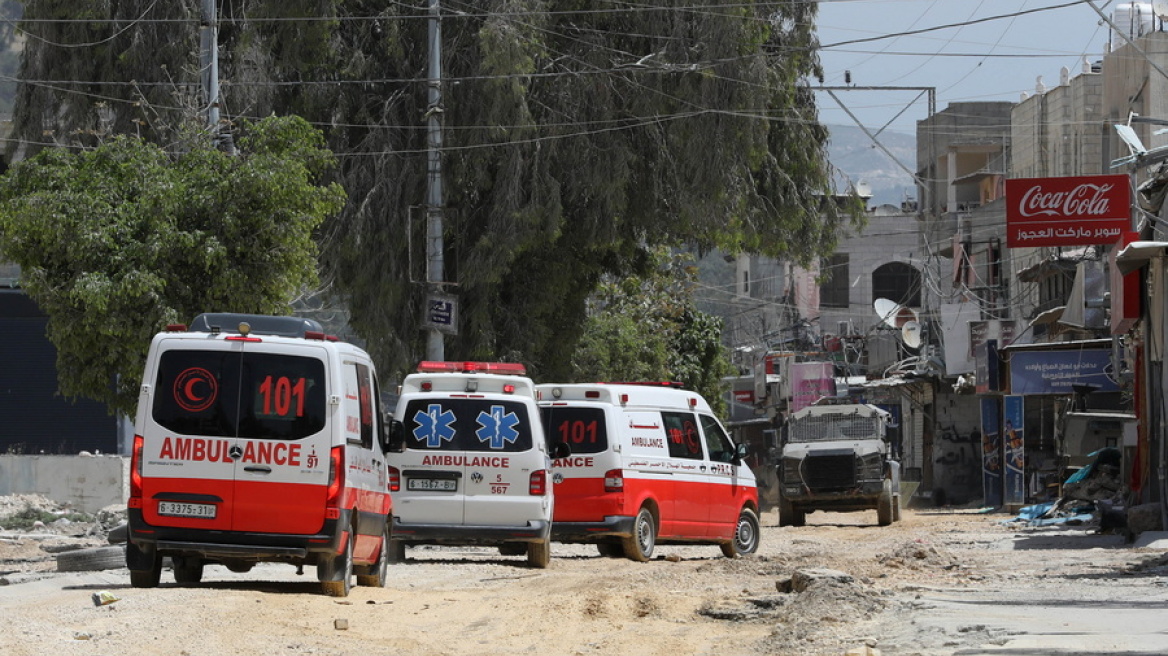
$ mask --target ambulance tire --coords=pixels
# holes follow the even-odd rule
[[[639,562],[647,562],[652,555],[655,546],[656,528],[653,515],[649,508],[642,506],[635,520],[632,535],[622,538],[622,546],[626,558]]]
[[[390,539],[388,554],[388,559],[390,563],[400,563],[405,562],[406,558],[405,553],[406,547],[406,543],[403,541],[395,539]]]
[[[731,558],[753,554],[758,549],[760,539],[759,522],[756,514],[750,508],[743,508],[737,522],[734,538],[729,542],[720,545],[724,556]]]
[[[151,564],[149,569],[142,570],[130,569],[130,576],[131,586],[135,588],[153,588],[158,587],[161,578],[162,558],[157,552],[152,550],[148,556],[132,542],[127,542],[126,547],[127,565],[131,562],[141,562],[147,559]]]
[[[180,585],[194,585],[200,583],[202,579],[204,570],[204,564],[202,560],[196,556],[186,556],[180,557],[176,556],[172,558],[172,568],[175,581]]]
[[[544,540],[545,541],[527,543],[527,562],[532,567],[540,569],[546,569],[550,563],[550,541]]]
[[[331,597],[347,597],[351,589],[353,574],[353,564],[352,557],[353,541],[351,533],[346,542],[345,550],[342,554],[328,559],[318,564],[318,578],[321,583],[324,594]],[[337,580],[331,580],[337,575]]]
[[[241,574],[250,572],[254,567],[255,563],[250,561],[233,560],[229,560],[222,563],[228,570],[234,573],[239,573]]]
[[[893,523],[894,519],[894,509],[893,507],[897,500],[893,494],[891,480],[885,478],[882,491],[878,500],[877,511],[878,524],[881,526],[887,526]]]
[[[622,545],[618,543],[608,542],[599,542],[596,545],[598,551],[601,556],[611,558],[617,558],[624,557],[624,551]]]
[[[377,561],[370,565],[361,567],[357,569],[356,581],[358,586],[371,587],[385,587],[388,576],[389,550],[391,541],[389,537],[389,529],[388,524],[383,532],[381,547]]]

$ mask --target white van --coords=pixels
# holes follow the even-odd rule
[[[128,510],[127,562],[133,587],[157,587],[164,556],[172,559],[174,579],[181,585],[201,582],[205,564],[216,563],[242,573],[261,561],[285,562],[297,566],[314,565],[326,595],[347,596],[354,573],[359,585],[383,586],[386,580],[388,519],[391,509],[384,452],[388,432],[378,405],[379,392],[374,366],[365,351],[325,335],[318,323],[300,318],[231,314],[202,314],[188,328],[178,324],[155,336],[148,353],[135,425]]]
[[[754,473],[744,461],[746,445],[734,445],[702,396],[672,383],[640,384],[597,384],[548,384],[536,386],[544,427],[551,440],[566,442],[572,453],[553,462],[556,503],[552,535],[554,541],[595,544],[602,555],[647,561],[658,543],[717,544],[728,558],[755,552],[759,544],[758,497]]]
[[[540,568],[548,567],[550,556],[549,542],[553,505],[550,481],[550,451],[541,426],[532,383],[522,365],[513,363],[421,362],[416,373],[405,377],[397,407],[388,457],[390,488],[394,498],[390,558],[402,561],[406,545],[496,545],[504,555],[526,554],[529,565]]]

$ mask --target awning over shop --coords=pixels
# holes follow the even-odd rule
[[[1116,255],[1116,263],[1121,273],[1125,275],[1146,265],[1152,258],[1164,256],[1168,246],[1168,242],[1158,241],[1133,241],[1122,249]]]

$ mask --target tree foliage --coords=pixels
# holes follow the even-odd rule
[[[719,415],[725,411],[725,377],[731,375],[733,368],[722,342],[722,320],[697,309],[692,293],[697,274],[684,255],[671,256],[663,249],[654,250],[654,264],[646,275],[632,275],[619,280],[603,282],[595,298],[580,340],[573,355],[571,382],[616,381],[674,381],[702,394]]]
[[[348,305],[351,322],[383,369],[404,371],[423,355],[422,311],[425,287],[426,114],[440,110],[444,122],[445,274],[459,300],[459,335],[446,341],[449,358],[523,359],[542,380],[566,379],[585,323],[587,300],[603,277],[648,273],[656,245],[746,251],[807,261],[831,250],[838,227],[850,220],[849,213],[821,200],[831,192],[824,127],[817,122],[813,94],[804,82],[818,72],[814,26],[816,2],[711,0],[699,6],[674,0],[635,6],[588,0],[468,0],[443,4],[442,106],[427,107],[428,14],[419,5],[382,0],[220,0],[220,68],[226,117],[297,113],[326,130],[329,147],[339,155],[338,179],[350,194],[347,206],[318,232],[325,285]],[[31,0],[24,18],[109,17],[117,21],[24,24],[30,34],[23,75],[28,79],[69,81],[25,86],[18,100],[15,132],[26,144],[96,131],[135,132],[165,143],[178,114],[197,106],[198,0],[158,3],[151,0]]]
[[[147,348],[153,334],[169,323],[188,323],[197,313],[223,311],[288,314],[290,301],[303,287],[317,284],[314,230],[344,205],[344,191],[337,185],[320,182],[332,163],[321,134],[299,118],[273,118],[242,126],[237,157],[218,151],[205,139],[184,143],[181,152],[169,152],[136,137],[118,136],[95,148],[86,150],[50,149],[14,166],[0,181],[0,254],[21,266],[21,284],[48,317],[48,336],[57,348],[58,383],[62,394],[92,398],[133,416]]]

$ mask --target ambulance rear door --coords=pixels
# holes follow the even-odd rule
[[[329,352],[322,346],[299,342],[292,349],[286,340],[268,337],[202,337],[162,340],[149,390],[150,412],[146,414],[142,463],[145,521],[154,525],[243,532],[309,534],[323,527],[330,462]]]
[[[400,418],[404,425],[405,449],[397,460],[401,463],[401,493],[394,492],[395,514],[405,523],[496,526],[524,526],[531,520],[546,518],[544,495],[532,496],[530,490],[532,473],[542,470],[546,482],[547,456],[536,443],[543,438],[533,403],[517,397],[461,394],[424,396],[409,399]]]

